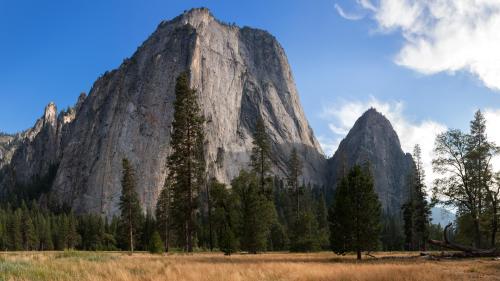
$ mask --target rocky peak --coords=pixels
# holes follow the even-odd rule
[[[53,187],[56,196],[79,212],[90,212],[108,215],[117,214],[120,193],[121,162],[126,156],[136,168],[138,194],[145,210],[153,208],[168,171],[165,161],[169,154],[176,77],[182,72],[188,70],[191,75],[191,86],[197,91],[202,111],[206,119],[205,128],[205,148],[208,176],[228,184],[243,169],[248,168],[252,146],[252,137],[255,120],[261,116],[271,139],[273,152],[273,171],[284,178],[291,149],[296,147],[304,164],[303,181],[324,185],[326,161],[302,110],[286,55],[274,37],[260,30],[225,24],[215,19],[207,8],[190,10],[171,20],[162,22],[150,37],[140,46],[132,57],[124,62],[118,69],[111,71],[97,80],[77,111],[75,120],[71,123],[69,136],[63,145],[64,149]]]
[[[346,167],[350,167],[355,164],[360,164],[369,163],[374,177],[375,188],[385,210],[391,212],[398,212],[399,209],[406,196],[406,181],[413,164],[411,156],[403,152],[397,134],[394,130],[389,120],[375,109],[372,108],[367,111],[357,120],[352,128],[340,144],[338,149],[333,157],[329,161],[329,181],[331,186],[335,188],[337,182],[345,171]]]
[[[43,121],[44,125],[48,125],[55,126],[57,122],[57,109],[56,105],[52,102],[50,102],[45,108],[43,119]]]
[[[194,8],[187,11],[186,11],[182,14],[174,19],[173,21],[177,21],[182,24],[184,25],[189,24],[195,28],[199,28],[200,26],[209,24],[210,22],[215,20],[215,19],[208,8]]]

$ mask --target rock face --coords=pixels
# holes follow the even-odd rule
[[[190,70],[192,87],[196,89],[206,122],[205,126],[206,138],[205,147],[209,176],[228,184],[241,170],[247,167],[252,146],[252,134],[258,117],[262,117],[271,139],[275,174],[283,176],[291,149],[296,146],[304,164],[303,178],[307,183],[324,184],[326,161],[302,110],[290,68],[283,50],[274,37],[265,31],[228,25],[217,21],[207,9],[193,9],[169,21],[162,22],[154,33],[142,44],[131,58],[126,60],[118,69],[106,73],[95,82],[88,97],[81,98],[75,109],[57,116],[54,104],[48,105],[44,115],[28,133],[23,143],[13,156],[10,167],[18,181],[29,180],[35,175],[44,175],[53,164],[59,166],[51,192],[64,203],[69,204],[77,212],[89,212],[112,215],[117,213],[121,188],[122,158],[128,158],[135,168],[139,196],[144,208],[153,208],[166,176],[173,109],[175,79],[183,71]]]
[[[176,77],[185,70],[191,73],[191,86],[196,90],[205,119],[205,148],[208,176],[228,184],[244,168],[248,167],[252,145],[252,133],[258,118],[262,118],[271,139],[274,174],[283,177],[292,148],[296,148],[303,163],[303,181],[318,185],[329,185],[333,190],[344,166],[370,161],[375,179],[375,187],[385,209],[398,212],[405,195],[405,180],[412,166],[411,156],[403,153],[397,136],[387,119],[373,109],[368,111],[360,118],[340,145],[334,157],[327,162],[302,110],[290,68],[284,51],[275,38],[265,31],[221,23],[213,17],[207,9],[193,9],[169,21],[162,22],[157,29],[138,49],[130,59],[126,59],[118,69],[106,73],[95,82],[88,96],[82,94],[74,108],[58,113],[55,104],[48,104],[43,115],[32,128],[16,136],[0,135],[0,195],[11,188],[29,184],[56,171],[49,194],[79,213],[96,213],[108,216],[117,214],[121,188],[122,158],[128,158],[136,170],[137,188],[144,209],[153,209],[167,173],[166,159],[169,155],[175,84]]]
[[[338,149],[334,155],[329,161],[329,169],[328,176],[330,185],[334,190],[340,177],[352,166],[356,164],[362,165],[368,161],[374,178],[374,186],[381,202],[384,210],[390,213],[399,213],[401,204],[406,198],[406,183],[408,175],[412,172],[413,162],[411,155],[403,152],[397,135],[389,121],[381,114],[372,108],[366,112],[358,119],[353,127],[345,138],[340,144]]]
[[[76,115],[76,111],[79,107],[85,95],[83,93],[80,97],[79,102],[77,106],[66,111],[58,113],[56,106],[52,103],[46,106],[43,116],[37,120],[34,126],[30,129],[11,137],[4,147],[6,151],[3,161],[0,158],[0,191],[4,192],[15,185],[28,185],[41,178],[47,175],[51,170],[56,169],[62,157],[64,147],[71,134],[70,127]]]

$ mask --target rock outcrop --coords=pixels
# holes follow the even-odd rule
[[[3,133],[0,132],[0,169],[2,169],[5,165],[9,164],[11,159],[14,152],[17,148],[17,139],[15,135],[11,135]]]
[[[55,171],[50,180],[50,197],[80,213],[95,213],[111,216],[118,213],[118,203],[121,191],[122,158],[128,158],[136,170],[137,190],[144,209],[153,209],[169,168],[165,163],[170,151],[175,81],[182,71],[190,71],[191,85],[196,90],[205,119],[205,148],[208,176],[228,184],[243,168],[248,168],[256,119],[262,118],[271,139],[274,175],[284,177],[292,148],[296,148],[304,165],[302,180],[307,183],[335,187],[344,163],[348,166],[368,160],[371,164],[375,179],[375,187],[385,208],[396,211],[404,198],[405,180],[412,166],[411,156],[403,154],[397,136],[387,119],[373,109],[363,115],[342,142],[334,157],[327,162],[302,110],[290,67],[283,49],[274,37],[265,31],[225,24],[215,19],[208,10],[203,8],[191,10],[169,21],[162,22],[154,33],[117,69],[106,73],[95,82],[88,96],[82,94],[74,107],[59,113],[54,104],[49,104],[33,128],[15,136],[0,135],[0,195],[10,188],[29,185]]]
[[[0,186],[2,193],[9,189],[30,185],[50,173],[55,173],[61,159],[65,145],[71,134],[71,125],[76,116],[76,112],[85,98],[85,94],[82,94],[77,105],[65,111],[58,112],[55,104],[51,103],[46,106],[42,117],[38,119],[33,127],[23,132],[11,137],[6,147],[9,149],[3,158],[0,174]]]
[[[407,196],[407,189],[406,182],[412,170],[413,164],[412,156],[403,152],[397,135],[389,121],[383,115],[372,108],[363,114],[355,123],[353,127],[342,141],[333,157],[329,161],[329,185],[334,190],[340,177],[347,172],[350,167],[356,164],[362,165],[368,163],[374,178],[374,186],[377,193],[382,204],[383,210],[390,213],[399,213],[402,202],[404,202]]]
[[[252,136],[257,118],[263,118],[272,143],[274,173],[284,176],[287,162],[292,148],[297,148],[304,164],[303,180],[315,184],[324,184],[326,161],[302,110],[288,61],[282,48],[275,38],[265,31],[225,24],[215,19],[208,10],[203,8],[191,10],[169,21],[162,22],[157,29],[138,49],[130,59],[126,59],[118,69],[106,73],[96,81],[87,97],[81,99],[75,108],[58,116],[54,105],[48,105],[44,115],[28,133],[11,160],[10,167],[18,182],[28,181],[36,175],[43,175],[52,166],[57,165],[57,173],[50,193],[79,213],[86,212],[98,213],[110,216],[117,213],[121,189],[120,180],[122,171],[121,160],[127,157],[135,168],[139,196],[144,208],[154,208],[168,168],[164,160],[168,157],[173,109],[175,79],[183,71],[190,71],[192,87],[197,90],[201,107],[206,120],[205,128],[206,136],[205,149],[209,175],[227,184],[243,169],[247,167],[252,146]]]

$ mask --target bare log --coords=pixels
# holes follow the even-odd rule
[[[450,222],[444,229],[444,241],[430,239],[428,242],[439,247],[448,249],[458,251],[464,252],[463,255],[469,257],[493,257],[500,256],[500,249],[496,248],[486,249],[481,249],[464,245],[458,244],[450,240],[448,236],[448,230],[452,225]]]

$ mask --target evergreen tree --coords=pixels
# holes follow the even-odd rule
[[[331,227],[331,245],[334,252],[338,254],[343,254],[349,251],[357,251],[357,259],[361,259],[361,251],[376,249],[379,240],[380,228],[380,218],[381,212],[380,203],[377,195],[374,190],[372,176],[367,168],[363,169],[359,166],[355,165],[346,177],[342,178],[337,188],[331,209],[329,219]]]
[[[387,251],[400,251],[405,249],[406,245],[405,236],[403,232],[403,228],[401,225],[401,219],[399,215],[393,214],[383,214],[381,222],[382,225],[381,230],[381,236],[382,250]]]
[[[243,170],[238,177],[232,181],[232,186],[234,194],[237,213],[239,225],[239,229],[238,233],[241,249],[254,254],[266,250],[271,225],[275,220],[276,213],[273,205],[266,195],[261,192],[261,183],[258,177],[255,173],[249,173]]]
[[[147,212],[144,220],[141,227],[141,248],[145,250],[148,250],[150,245],[152,244],[151,240],[155,231],[156,231],[156,222],[153,216],[149,210]],[[164,249],[163,246],[162,249]]]
[[[323,192],[322,191],[316,203],[316,217],[318,225],[318,242],[321,248],[326,250],[329,246],[329,238],[328,215],[328,210],[326,204],[325,197]]]
[[[260,192],[264,194],[268,193],[267,187],[270,180],[268,176],[269,171],[271,166],[270,162],[271,148],[268,135],[267,135],[263,119],[259,116],[256,123],[254,134],[253,145],[251,157],[251,166],[258,177]]]
[[[152,234],[150,240],[149,238],[149,243],[148,250],[150,253],[157,254],[163,253],[165,250],[163,246],[163,243],[159,234],[158,231],[154,231]]]
[[[171,215],[170,217],[171,209],[170,211],[172,198],[171,194],[171,190],[166,181],[157,201],[156,212],[156,216],[159,233],[161,238],[164,242],[164,246],[165,252],[169,252],[171,227]]]
[[[291,241],[290,250],[294,252],[310,252],[319,250],[318,229],[317,221],[313,213],[310,210],[306,209],[300,212],[300,217],[295,221],[291,235]]]
[[[123,159],[122,162],[123,171],[122,178],[122,193],[120,199],[119,205],[121,213],[121,221],[124,233],[128,239],[128,248],[133,254],[135,241],[137,237],[141,219],[141,209],[136,189],[134,171],[130,163],[127,159]]]
[[[172,153],[168,159],[169,169],[168,180],[172,187],[172,205],[173,217],[177,233],[180,238],[185,252],[192,252],[196,227],[195,211],[197,210],[198,195],[205,182],[206,169],[204,158],[204,136],[203,127],[204,119],[201,114],[196,95],[196,91],[189,87],[189,76],[186,71],[177,78],[175,90],[176,98],[174,105],[174,111],[173,131],[171,139],[171,143]]]
[[[9,249],[14,251],[18,251],[23,249],[23,238],[21,229],[21,225],[22,215],[20,210],[19,209],[11,213],[8,223],[7,228],[7,233],[9,234],[8,243],[8,247]]]
[[[23,202],[22,215],[22,233],[24,250],[28,251],[32,250],[36,250],[38,246],[38,236],[36,232],[35,227],[32,220],[29,212],[25,204]]]
[[[470,123],[470,135],[468,145],[469,152],[467,158],[471,173],[470,177],[472,189],[479,191],[482,196],[478,196],[478,204],[479,216],[482,216],[481,220],[487,220],[491,223],[488,224],[490,232],[489,243],[491,247],[495,246],[498,223],[498,188],[493,183],[493,174],[491,164],[491,159],[498,154],[499,148],[492,142],[488,141],[486,133],[486,119],[480,110],[475,113],[474,118]]]
[[[293,148],[289,162],[288,179],[288,185],[290,189],[293,193],[295,198],[296,218],[297,222],[300,218],[300,197],[302,192],[303,192],[299,182],[299,178],[302,173],[302,164],[298,156],[296,148]]]
[[[415,237],[414,232],[415,228],[414,221],[414,202],[413,198],[410,198],[409,200],[402,205],[403,220],[404,224],[405,245],[405,249],[411,251],[415,249],[414,244]]]
[[[237,240],[235,236],[235,212],[234,201],[229,190],[227,190],[225,185],[212,180],[210,191],[213,204],[211,204],[213,217],[213,224],[216,235],[217,233],[217,238],[219,249],[227,255],[230,255],[237,250]]]
[[[42,216],[40,217],[39,226],[39,237],[40,245],[39,249],[43,251],[46,250],[53,250],[54,246],[53,247],[52,234],[49,216]]]
[[[80,236],[77,230],[77,220],[73,213],[70,213],[68,217],[68,224],[66,241],[66,245],[68,249],[73,249],[77,246],[80,241]]]
[[[429,238],[429,232],[428,228],[430,223],[430,208],[426,198],[427,196],[425,184],[425,176],[421,156],[421,150],[419,145],[415,145],[414,150],[414,161],[415,165],[414,172],[414,181],[413,212],[413,223],[415,236],[417,245],[420,250],[425,251],[426,249],[426,243]]]

